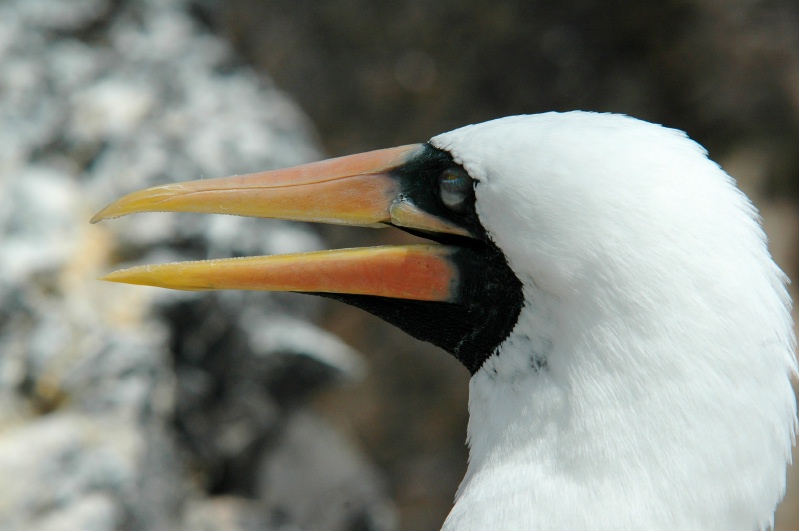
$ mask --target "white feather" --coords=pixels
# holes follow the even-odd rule
[[[796,372],[793,330],[785,277],[771,259],[755,208],[701,147],[681,132],[618,115],[577,112],[510,117],[459,129],[433,138],[433,145],[450,152],[476,180],[476,207],[481,221],[525,287],[526,302],[513,333],[470,381],[469,467],[444,528],[448,530],[759,530],[771,527],[774,511],[784,492],[786,468],[796,429],[796,403],[790,380]]]

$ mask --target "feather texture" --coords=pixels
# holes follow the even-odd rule
[[[476,181],[476,207],[480,220],[524,285],[525,304],[515,329],[470,381],[469,466],[444,531],[538,529],[750,531],[768,529],[785,487],[785,472],[796,430],[796,403],[790,380],[796,373],[795,344],[785,277],[771,258],[755,208],[723,170],[707,158],[705,150],[680,132],[619,115],[573,112],[511,117],[462,128],[433,138],[431,144],[452,154]]]

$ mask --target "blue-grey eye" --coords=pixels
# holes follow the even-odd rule
[[[466,171],[458,167],[452,167],[444,170],[440,175],[438,179],[439,193],[440,198],[445,207],[456,213],[463,213],[467,211],[470,205],[470,199],[473,194],[473,181]]]

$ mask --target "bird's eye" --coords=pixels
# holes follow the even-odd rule
[[[464,169],[456,167],[451,167],[443,171],[438,178],[439,194],[441,201],[446,208],[456,213],[463,213],[467,211],[470,203],[469,200],[472,196],[474,191],[472,179]]]

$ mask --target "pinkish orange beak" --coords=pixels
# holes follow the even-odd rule
[[[376,227],[391,225],[413,230],[472,237],[469,231],[445,218],[427,213],[404,199],[399,180],[391,173],[421,151],[422,145],[416,144],[333,159],[282,170],[159,186],[132,193],[104,208],[92,219],[92,223],[133,213],[164,211],[214,213]],[[103,280],[187,290],[235,289],[353,294],[428,301],[454,302],[457,297],[458,269],[451,260],[456,247],[432,244],[324,251],[289,255],[254,257],[139,266],[111,273]]]

